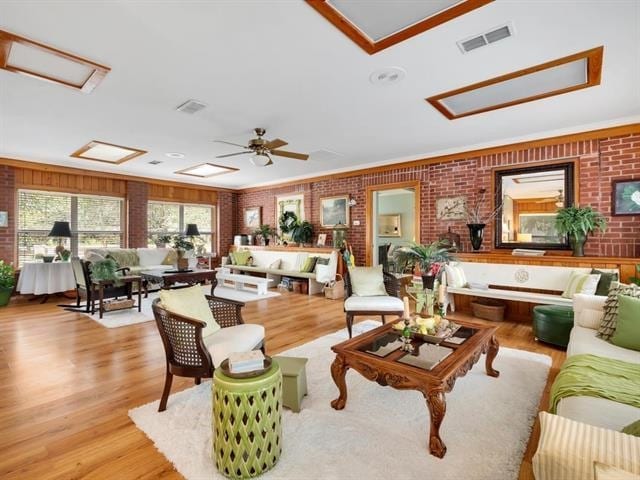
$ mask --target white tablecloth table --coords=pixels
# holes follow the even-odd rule
[[[72,268],[70,262],[54,262],[50,263],[36,262],[28,262],[23,264],[20,273],[17,287],[17,291],[22,294],[44,295],[73,290],[76,288],[76,284]]]

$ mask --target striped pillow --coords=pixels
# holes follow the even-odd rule
[[[578,479],[585,480],[594,480],[594,462],[599,462],[640,475],[640,438],[624,434],[613,430],[597,427],[545,412],[541,412],[539,416],[541,425],[541,432],[538,448],[533,458],[533,469],[536,480]]]
[[[580,293],[590,295],[594,295],[597,289],[598,283],[602,275],[598,274],[585,274],[572,271],[569,280],[568,284],[565,290],[562,294],[562,297],[567,298],[573,298],[574,294]]]
[[[595,480],[638,480],[638,476],[630,472],[608,465],[598,462],[594,462],[594,468]]]
[[[596,336],[605,340],[609,340],[616,330],[617,324],[619,302],[618,297],[620,295],[630,296],[636,298],[640,298],[640,287],[636,285],[627,285],[616,282],[612,282],[607,299],[603,308],[603,316]]]

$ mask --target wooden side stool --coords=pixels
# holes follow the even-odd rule
[[[308,360],[307,358],[278,356],[272,358],[279,364],[283,378],[283,405],[288,408],[297,413],[301,410],[301,403],[302,399],[307,393],[306,371],[305,367]]]

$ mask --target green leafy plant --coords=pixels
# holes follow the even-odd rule
[[[165,245],[171,242],[172,239],[170,235],[159,235],[155,236],[155,241],[156,245]]]
[[[94,262],[90,264],[92,279],[95,280],[115,280],[117,276],[116,273],[117,268],[117,264],[114,260],[110,258],[105,259]]]
[[[556,230],[561,235],[567,235],[577,237],[587,236],[597,229],[603,233],[606,229],[606,219],[599,213],[590,206],[583,207],[577,206],[570,206],[558,209],[556,216]]]
[[[266,240],[275,235],[275,231],[270,225],[266,224],[261,224],[253,233],[254,235],[259,236]]]
[[[172,242],[172,247],[178,251],[182,252],[194,250],[194,244],[182,235],[174,235],[171,240]]]
[[[296,243],[305,244],[310,242],[313,236],[313,225],[309,222],[305,220],[295,226],[291,233],[292,238]]]
[[[71,255],[71,251],[66,249],[61,252],[60,252],[59,256],[62,261],[69,261],[69,259]]]
[[[636,276],[630,278],[630,282],[640,286],[640,264],[637,264],[636,267]]]
[[[0,288],[5,289],[12,289],[15,285],[15,270],[12,264],[5,263],[3,260],[0,260]]]
[[[411,245],[398,248],[393,254],[395,262],[404,270],[418,265],[422,273],[438,276],[442,267],[450,262],[455,260],[455,256],[450,251],[450,246],[447,241],[443,241],[439,240],[425,245],[413,243]]]
[[[290,234],[294,231],[292,230],[300,223],[297,216],[294,212],[286,211],[280,215],[279,221],[279,225],[280,231],[284,234]]]

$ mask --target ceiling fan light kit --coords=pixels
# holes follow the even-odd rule
[[[279,138],[269,141],[262,138],[267,131],[263,128],[255,128],[254,131],[257,137],[250,140],[247,146],[231,142],[220,140],[214,140],[218,143],[223,143],[243,148],[245,151],[219,155],[215,158],[223,158],[240,155],[252,154],[251,163],[256,166],[268,166],[274,164],[270,155],[285,157],[300,160],[307,160],[310,155],[280,150],[279,148],[288,144],[287,142]]]
[[[259,153],[249,159],[254,166],[260,167],[264,167],[272,164],[273,163],[271,159],[268,155],[261,153]]]

